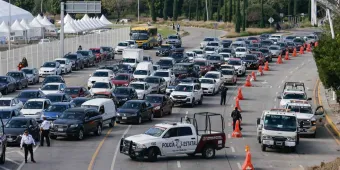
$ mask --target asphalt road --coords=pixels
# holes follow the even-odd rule
[[[156,119],[152,122],[148,122],[138,125],[119,124],[112,129],[106,127],[101,137],[93,136],[89,136],[82,141],[77,141],[65,139],[52,140],[52,147],[37,147],[35,153],[36,164],[31,163],[23,164],[23,152],[16,147],[8,147],[7,154],[7,161],[0,169],[9,170],[28,170],[46,169],[55,170],[82,170],[86,169],[91,170],[156,170],[160,169],[167,170],[183,169],[208,170],[236,170],[240,168],[245,158],[244,147],[249,144],[252,155],[252,162],[256,169],[289,169],[298,168],[303,169],[311,165],[320,164],[321,161],[328,161],[333,159],[339,155],[339,147],[333,139],[329,132],[323,127],[318,128],[316,138],[301,138],[300,143],[296,153],[282,153],[275,150],[270,150],[267,152],[262,152],[256,138],[256,118],[260,116],[263,110],[278,107],[279,103],[276,97],[281,91],[285,81],[300,81],[304,82],[308,92],[308,96],[312,97],[315,83],[318,75],[314,61],[311,54],[306,54],[284,62],[284,64],[278,65],[274,63],[270,63],[270,72],[265,72],[265,76],[257,77],[257,81],[252,82],[253,87],[241,87],[245,100],[240,101],[243,119],[242,123],[243,129],[242,131],[243,137],[235,139],[229,138],[232,131],[230,120],[230,114],[235,104],[234,96],[235,98],[237,88],[243,86],[245,77],[239,77],[237,86],[230,86],[229,88],[226,106],[219,106],[219,96],[205,96],[203,104],[194,108],[184,107],[174,107],[172,115]],[[166,121],[177,121],[188,112],[190,114],[203,111],[207,111],[220,113],[224,115],[226,122],[226,132],[228,136],[226,145],[228,148],[221,150],[216,153],[216,159],[208,160],[203,159],[199,156],[193,157],[189,157],[181,155],[169,158],[160,158],[160,160],[154,163],[133,161],[128,157],[119,153],[118,149],[119,141],[123,135],[127,136],[142,133],[155,123]],[[215,32],[211,30],[196,28],[185,28],[191,34],[183,38],[184,44],[183,46],[187,49],[197,48],[201,40],[206,36],[214,36]],[[89,74],[93,72],[96,68],[89,68],[64,76],[68,85],[86,85]],[[153,56],[154,61],[158,61],[154,50],[144,52]],[[37,89],[40,85],[28,87]],[[216,35],[224,33],[217,30]]]

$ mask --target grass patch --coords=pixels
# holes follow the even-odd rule
[[[176,31],[174,30],[172,30],[172,28],[164,26],[160,27],[162,26],[158,26],[158,33],[159,33],[163,36],[161,37],[166,37],[173,34],[176,34]]]
[[[258,35],[266,33],[274,33],[277,31],[273,28],[250,28],[246,29],[246,31],[239,33],[237,33],[233,31],[229,31],[226,35],[222,36],[222,38],[231,38],[240,37],[249,36]]]

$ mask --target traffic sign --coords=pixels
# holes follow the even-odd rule
[[[273,21],[275,20],[271,17],[267,20],[271,23],[275,22]]]
[[[68,13],[101,13],[101,1],[83,1],[85,2],[77,1],[67,1],[65,4],[65,11]]]

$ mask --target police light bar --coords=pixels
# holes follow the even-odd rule
[[[290,109],[286,109],[280,108],[282,109],[272,109],[269,111],[275,111],[288,112],[290,111]]]
[[[290,100],[290,103],[296,103],[305,104],[309,104],[308,101],[302,100]]]

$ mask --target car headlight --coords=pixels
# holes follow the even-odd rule
[[[78,127],[78,124],[74,124],[70,125],[70,128],[74,128]]]
[[[124,98],[121,100],[125,101],[129,99],[128,98]]]
[[[294,137],[287,137],[287,141],[291,142],[295,142],[296,140],[296,138]]]
[[[262,138],[264,140],[269,140],[273,138],[271,136],[263,135]]]
[[[51,126],[52,129],[54,127],[54,123],[53,122],[50,124]]]
[[[120,116],[120,113],[116,112],[117,116]]]
[[[143,144],[136,144],[136,148],[139,149],[145,149],[147,147]]]
[[[153,109],[158,110],[160,109],[160,106],[158,106]]]
[[[40,115],[42,114],[42,112],[38,112],[35,114]]]

